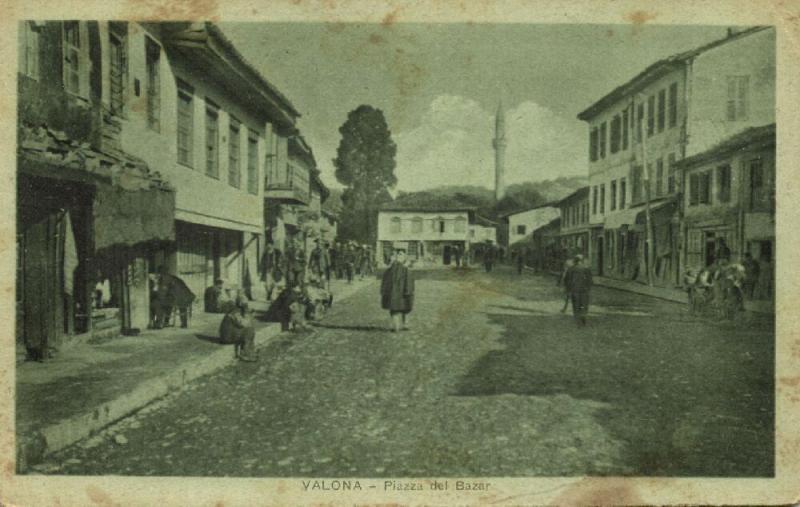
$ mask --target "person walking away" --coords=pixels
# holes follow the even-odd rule
[[[382,308],[389,311],[392,321],[392,332],[409,329],[408,324],[408,314],[412,311],[414,295],[414,282],[412,274],[405,264],[406,256],[405,250],[399,249],[395,251],[393,262],[383,275],[381,287],[381,294]]]
[[[484,264],[485,272],[490,273],[492,269],[495,258],[495,250],[492,244],[487,244],[484,254]]]
[[[235,355],[239,360],[250,362],[256,361],[255,346],[254,341],[255,333],[252,321],[252,317],[247,300],[244,296],[240,295],[234,301],[228,301],[225,305],[225,315],[220,325],[219,334],[221,342],[235,345]]]
[[[320,283],[324,284],[324,289],[329,290],[329,280],[326,278],[329,276],[330,260],[328,253],[318,238],[315,241],[315,248],[312,250],[309,261],[309,267],[312,274]]]
[[[564,289],[565,298],[564,296],[564,305],[561,310],[561,313],[565,313],[568,308],[571,298],[571,293],[570,289],[567,284],[567,277],[572,266],[573,268],[574,262],[572,258],[567,258],[564,263],[561,275],[557,281],[557,286],[561,285]]]
[[[583,265],[583,256],[579,254],[574,257],[574,264],[567,273],[566,282],[572,296],[573,314],[578,325],[581,326],[586,326],[590,297],[590,292],[592,284],[592,277],[591,270]]]
[[[745,276],[743,284],[743,290],[747,299],[753,299],[754,295],[755,287],[759,278],[760,270],[760,266],[752,256],[750,252],[747,252],[743,261],[742,264],[745,270]]]

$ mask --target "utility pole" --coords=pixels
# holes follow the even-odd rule
[[[645,229],[645,265],[648,285],[653,286],[653,275],[652,271],[653,259],[653,249],[650,202],[651,187],[650,182],[650,173],[648,165],[647,143],[648,131],[650,120],[649,102],[647,104],[642,95],[642,103],[645,113],[644,124],[641,129],[642,163],[644,179],[645,193],[645,216],[646,220]]]

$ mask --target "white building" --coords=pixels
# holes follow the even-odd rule
[[[445,265],[454,264],[457,250],[468,252],[470,245],[470,224],[474,222],[475,212],[474,208],[456,208],[440,207],[414,208],[392,203],[383,207],[378,213],[378,238],[376,249],[379,263],[387,261],[393,248],[405,248],[410,259],[425,265]]]
[[[550,204],[546,204],[529,209],[508,214],[502,217],[504,221],[508,224],[508,247],[512,247],[515,243],[531,238],[531,235],[534,230],[548,223],[560,214],[559,208]]]

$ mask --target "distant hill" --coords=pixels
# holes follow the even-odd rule
[[[495,203],[493,191],[484,187],[464,185],[448,185],[437,187],[428,190],[413,192],[400,192],[394,202],[404,205],[432,207],[467,206],[476,208],[479,215],[495,221],[499,215],[530,208],[563,198],[579,188],[586,185],[586,177],[562,177],[557,179],[538,182],[528,182],[509,185],[506,195],[500,203]]]

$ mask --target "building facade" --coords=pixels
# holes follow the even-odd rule
[[[559,208],[552,204],[548,204],[530,209],[509,214],[503,216],[503,221],[508,224],[507,227],[508,241],[507,245],[509,249],[513,249],[515,243],[525,242],[529,240],[533,231],[549,222],[559,216]]]
[[[741,259],[748,252],[765,272],[755,293],[761,300],[773,297],[775,245],[775,124],[747,129],[706,150],[684,160],[679,165],[686,175],[686,191],[683,197],[685,232],[686,236],[685,265],[695,271],[712,264],[723,245],[729,249],[732,259]]]
[[[388,259],[393,248],[405,248],[410,259],[422,265],[430,266],[455,264],[457,252],[464,254],[470,250],[469,226],[475,215],[472,208],[428,208],[422,209],[394,208],[390,205],[381,209],[378,214],[378,239],[375,251],[379,261]]]
[[[17,339],[33,359],[46,359],[50,349],[58,348],[77,336],[93,336],[147,327],[149,320],[149,260],[153,252],[174,244],[176,195],[172,186],[148,162],[126,148],[121,130],[125,120],[119,88],[118,66],[111,66],[110,53],[119,56],[128,25],[85,21],[41,22],[25,21],[19,25],[17,221]]]
[[[680,283],[685,234],[681,230],[680,194],[684,191],[684,180],[677,164],[682,159],[705,150],[738,131],[774,122],[775,33],[773,28],[756,27],[736,32],[730,31],[727,36],[703,46],[656,62],[631,80],[615,89],[577,116],[589,125],[589,190],[592,266],[597,274],[627,279],[648,280],[655,284],[668,286]],[[650,235],[644,225],[650,222]]]
[[[577,190],[563,199],[558,204],[560,215],[560,246],[571,254],[581,253],[585,258],[589,257],[590,236],[589,219],[589,186]]]

